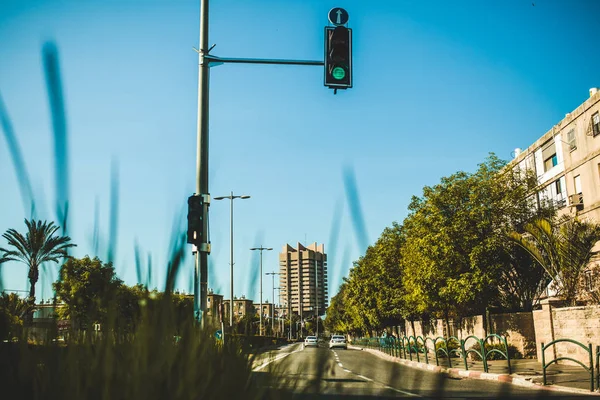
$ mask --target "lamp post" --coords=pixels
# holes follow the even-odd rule
[[[233,310],[234,288],[234,279],[233,275],[234,259],[233,251],[234,247],[233,234],[233,207],[234,199],[247,199],[251,197],[248,195],[234,196],[233,191],[231,191],[230,195],[226,196],[214,197],[214,200],[218,200],[229,199],[230,201],[230,292],[230,326],[233,330]]]
[[[278,312],[277,317],[278,315],[278,330],[283,337],[283,328],[280,327],[281,323],[280,323],[282,315],[281,316],[282,312]],[[280,296],[280,292],[281,288],[279,287],[275,287],[274,290],[278,290],[279,292],[278,299]],[[275,305],[274,307],[273,318],[275,315]]]
[[[265,273],[265,275],[271,275],[272,277],[272,290],[273,306],[271,311],[272,333],[274,329],[274,314],[275,300],[274,293],[275,289],[274,284],[274,276],[277,275],[281,275],[281,273],[271,272],[269,273]]]
[[[261,247],[250,248],[250,250],[254,251],[256,250],[260,251],[260,297],[259,326],[259,335],[262,335],[262,312],[263,314],[262,305],[262,274],[263,276],[262,269],[262,254],[263,250],[269,251],[274,249],[272,248],[266,248],[261,246]]]

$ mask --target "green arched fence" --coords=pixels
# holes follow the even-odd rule
[[[546,345],[542,342],[541,344],[542,348],[542,357],[543,379],[543,384],[547,385],[546,372],[547,367],[554,363],[557,363],[562,360],[566,360],[574,362],[584,368],[590,375],[590,390],[593,391],[594,389],[594,380],[592,344],[590,342],[587,347],[581,343],[571,339],[558,339],[551,342]],[[580,347],[588,353],[589,357],[589,365],[587,366],[583,363],[571,357],[558,357],[546,363],[545,354],[545,350],[556,343],[570,343]],[[598,354],[597,357],[598,360]]]
[[[509,374],[513,374],[506,336],[491,334],[482,339],[473,335],[460,339],[454,336],[433,338],[420,336],[385,337],[361,338],[354,342],[360,346],[381,351],[393,357],[412,360],[414,359],[420,363],[423,356],[425,364],[429,364],[431,354],[433,354],[436,366],[440,365],[441,360],[445,359],[449,367],[453,367],[452,358],[462,358],[464,367],[467,371],[469,367],[467,360],[468,356],[472,354],[482,360],[484,372],[489,372],[488,362],[493,354],[499,354],[501,358],[506,359]],[[570,361],[579,365],[590,374],[590,390],[594,391],[594,368],[592,347],[591,343],[586,345],[571,339],[557,339],[547,344],[541,343],[542,349],[543,384],[547,385],[547,368],[551,365],[560,361]],[[589,364],[587,365],[572,357],[557,357],[546,362],[545,350],[558,343],[570,343],[583,349],[589,356]],[[596,346],[595,356],[596,360],[596,387],[600,389],[600,346]],[[486,346],[490,342],[501,343],[501,348]]]

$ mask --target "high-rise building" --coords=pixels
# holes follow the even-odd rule
[[[324,251],[324,243],[318,246],[316,242],[306,247],[298,243],[296,249],[286,243],[279,255],[280,269],[280,302],[288,311],[289,315],[296,314],[303,318],[324,314],[328,306],[327,293],[327,256]]]

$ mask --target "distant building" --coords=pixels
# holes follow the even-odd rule
[[[270,303],[269,304],[267,299],[267,302],[262,303],[262,313],[263,319],[266,318],[270,318],[272,317],[272,313],[274,310],[274,304]],[[254,308],[256,311],[256,316],[259,317],[260,303],[254,303]]]
[[[223,295],[216,294],[211,291],[210,290],[207,296],[207,316],[212,322],[216,324],[220,324],[224,319],[223,301]]]
[[[234,296],[233,305],[233,317],[234,321],[242,319],[245,315],[254,315],[255,311],[253,301],[244,297],[246,296],[241,296],[239,299]],[[225,320],[229,322],[230,303],[230,299],[223,300],[225,315]]]
[[[324,251],[324,243],[318,246],[316,242],[306,247],[298,243],[296,249],[286,244],[279,255],[280,269],[280,302],[288,311],[288,315],[294,313],[304,317],[324,314],[328,305],[327,295],[328,291],[327,284],[327,256]]]

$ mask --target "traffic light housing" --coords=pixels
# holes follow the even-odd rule
[[[188,211],[187,218],[188,222],[187,235],[187,243],[189,243],[197,245],[201,243],[203,224],[203,201],[202,196],[197,195],[193,195],[188,198]]]
[[[325,27],[325,80],[324,85],[330,88],[337,89],[346,89],[352,87],[352,30],[343,26]]]

